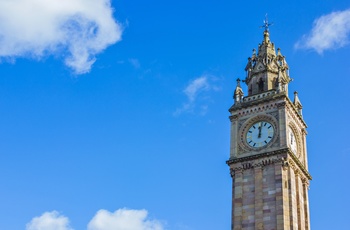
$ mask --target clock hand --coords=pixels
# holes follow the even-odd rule
[[[260,122],[259,125],[258,130],[259,128],[258,138],[262,137],[261,136],[262,122]]]

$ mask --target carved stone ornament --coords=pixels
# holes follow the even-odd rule
[[[278,111],[274,111],[272,112],[268,112],[267,114],[272,116],[276,118],[278,120],[279,119],[279,115]]]
[[[239,120],[238,125],[238,129],[240,129],[245,122],[246,122],[248,118],[243,119]]]
[[[281,108],[286,106],[286,102],[281,102],[276,105],[278,106],[276,107]]]
[[[231,122],[238,119],[239,116],[236,114],[229,117],[229,118]]]
[[[278,156],[276,155],[272,155],[274,156],[269,156],[257,159],[253,159],[248,161],[234,163],[234,164],[230,166],[230,173],[232,177],[234,177],[236,173],[240,173],[247,170],[254,169],[264,169],[266,166],[274,164],[280,164],[283,168],[284,170],[284,167],[288,167],[288,161],[283,157]]]
[[[235,170],[231,168],[230,169],[230,174],[233,179],[235,175]]]

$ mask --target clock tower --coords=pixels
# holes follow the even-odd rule
[[[294,92],[293,101],[288,95],[288,85],[292,80],[289,75],[289,67],[280,49],[275,50],[275,44],[271,42],[268,27],[269,25],[266,20],[262,43],[258,47],[258,51],[254,49],[245,69],[246,75],[243,81],[247,86],[248,91],[246,96],[241,87],[241,82],[238,78],[236,88],[234,92],[234,103],[229,110],[231,124],[230,157],[227,163],[230,168],[233,186],[232,191],[232,230],[310,230],[308,191],[309,183],[311,179],[308,168],[306,143],[307,127],[302,115],[302,105],[296,92]]]

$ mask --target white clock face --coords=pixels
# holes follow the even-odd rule
[[[246,135],[246,141],[248,145],[254,148],[258,148],[266,146],[273,138],[274,136],[274,127],[268,122],[264,121],[261,121],[254,123],[249,129]]]
[[[291,150],[295,153],[297,153],[297,144],[295,136],[292,130],[290,128],[289,130],[289,144],[291,148]]]

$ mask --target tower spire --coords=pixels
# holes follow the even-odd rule
[[[245,69],[247,73],[244,81],[248,86],[248,96],[252,95],[267,92],[265,91],[275,90],[279,93],[283,93],[288,94],[288,83],[291,81],[288,70],[289,68],[285,60],[285,57],[281,53],[279,48],[277,54],[276,52],[274,43],[270,41],[269,27],[274,23],[269,23],[267,13],[265,17],[264,24],[259,28],[264,28],[263,37],[263,41],[258,47],[257,54],[254,50],[252,57],[248,58],[248,63]]]

